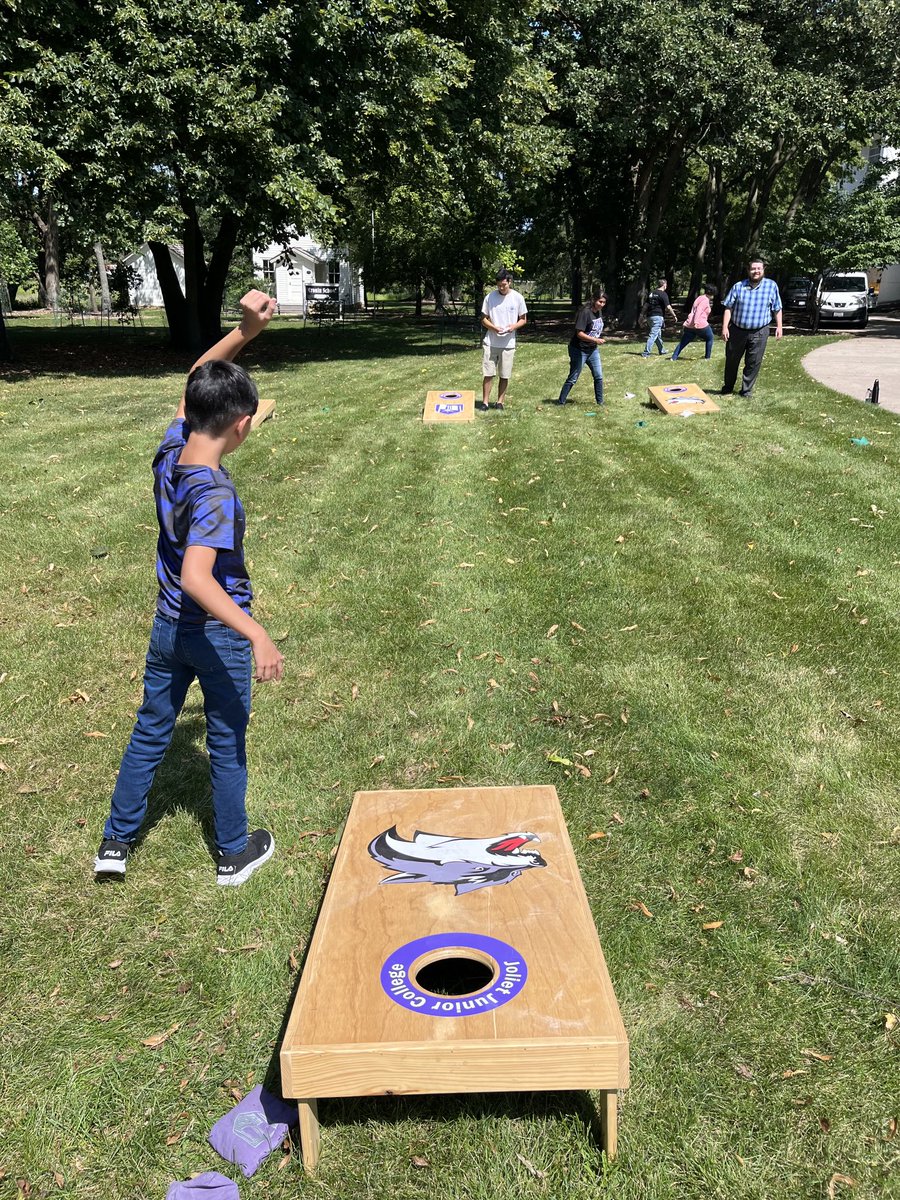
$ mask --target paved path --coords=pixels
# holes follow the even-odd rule
[[[807,372],[817,381],[860,400],[865,400],[866,394],[876,378],[880,382],[880,406],[900,414],[900,314],[871,315],[867,330],[849,338],[843,337],[833,344],[820,347],[805,356],[802,363]]]

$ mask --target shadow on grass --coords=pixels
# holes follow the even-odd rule
[[[10,337],[15,361],[0,365],[0,381],[10,383],[76,376],[108,378],[131,374],[152,378],[188,373],[195,356],[170,347],[167,329],[157,328],[130,330],[84,327],[45,328],[36,327],[16,329]],[[398,357],[438,357],[445,353],[469,350],[475,356],[481,344],[454,331],[442,333],[439,321],[418,320],[357,323],[319,328],[275,323],[241,359],[250,367],[276,368],[282,365],[323,362],[339,362]]]
[[[214,817],[211,794],[209,760],[203,748],[206,729],[205,721],[200,713],[193,714],[185,709],[177,722],[173,737],[162,763],[157,771],[149,797],[146,816],[134,846],[140,846],[155,827],[166,815],[184,810],[194,816],[200,826],[201,834],[212,859],[215,855]]]

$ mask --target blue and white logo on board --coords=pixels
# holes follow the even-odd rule
[[[464,403],[436,403],[435,410],[438,414],[445,415],[456,415],[464,411]]]

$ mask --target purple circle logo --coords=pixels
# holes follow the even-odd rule
[[[682,393],[688,390],[686,386],[668,386],[663,389],[666,393]]]
[[[511,946],[497,939],[477,934],[456,932],[423,937],[402,945],[385,960],[380,975],[382,989],[395,1002],[406,1009],[429,1016],[451,1017],[476,1015],[504,1005],[521,992],[527,980],[527,966],[522,956]],[[431,966],[437,967],[460,959],[469,960],[470,965],[484,972],[485,980],[472,991],[466,988],[464,993],[447,995],[423,985],[422,978]]]

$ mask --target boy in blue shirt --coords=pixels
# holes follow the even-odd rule
[[[159,532],[157,547],[158,602],[145,667],[143,702],[121,764],[94,869],[99,878],[125,875],[127,855],[143,821],[154,774],[166,751],[190,683],[196,678],[203,692],[212,785],[218,885],[240,886],[273,854],[275,840],[266,829],[248,833],[245,799],[247,779],[245,737],[250,711],[252,656],[257,681],[280,680],[284,659],[265,631],[251,616],[252,592],[243,557],[244,511],[231,478],[220,460],[246,440],[259,401],[255,383],[233,360],[267,325],[275,310],[275,300],[255,289],[241,299],[242,321],[194,364],[181,402],[153,460],[154,486]]]

